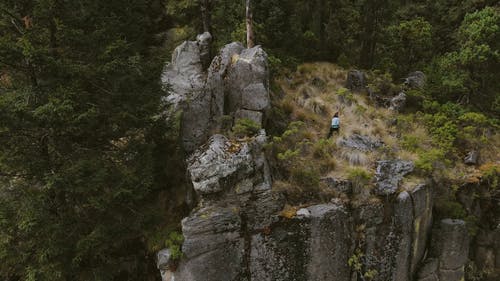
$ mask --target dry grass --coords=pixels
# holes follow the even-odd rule
[[[393,158],[414,161],[418,160],[418,151],[427,150],[432,148],[431,138],[425,128],[419,124],[418,120],[403,120],[403,125],[395,124],[395,120],[400,118],[397,113],[388,109],[374,106],[372,102],[365,93],[352,93],[344,88],[347,71],[331,63],[309,63],[299,66],[296,72],[286,79],[276,81],[285,94],[278,104],[284,113],[293,121],[303,121],[305,125],[302,132],[313,145],[326,138],[331,118],[335,112],[339,112],[341,124],[340,132],[332,137],[334,145],[333,151],[318,154],[314,147],[301,155],[304,166],[317,168],[322,176],[329,176],[346,179],[350,168],[358,167],[373,171],[376,165],[375,160]],[[380,140],[384,143],[384,147],[369,153],[353,150],[339,145],[338,140],[357,134]],[[492,150],[498,160],[498,146]],[[286,188],[300,192],[296,187],[289,186]],[[495,158],[495,156],[488,155],[485,159]],[[410,180],[409,184],[411,185],[418,180]],[[500,136],[496,133],[495,138],[500,141]]]

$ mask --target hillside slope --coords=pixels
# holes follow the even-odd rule
[[[186,159],[188,172],[199,203],[182,222],[182,255],[170,248],[160,251],[158,264],[164,280],[303,280],[374,280],[455,280],[477,278],[488,273],[494,279],[499,246],[493,237],[500,234],[498,228],[498,136],[491,121],[486,116],[464,112],[454,119],[447,117],[447,108],[426,100],[422,80],[396,86],[386,74],[347,71],[328,63],[305,64],[269,84],[266,53],[259,47],[244,49],[236,43],[226,45],[207,70],[198,66],[200,53],[197,49],[201,43],[186,42],[177,49],[175,59],[164,74],[173,85],[176,108],[183,108],[180,135],[190,154]],[[481,155],[480,162],[466,166],[461,160],[460,149],[472,147]],[[331,116],[336,112],[340,113],[341,127],[339,133],[327,138]],[[466,141],[464,134],[481,133],[490,137]],[[192,125],[209,121],[207,128]],[[189,88],[183,81],[198,81]],[[421,111],[413,101],[426,105]],[[182,71],[186,66],[194,72]]]

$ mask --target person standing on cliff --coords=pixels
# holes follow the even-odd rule
[[[339,128],[340,122],[338,114],[340,113],[336,112],[333,117],[331,121],[331,124],[328,136],[328,138],[330,138],[333,132],[339,132]]]

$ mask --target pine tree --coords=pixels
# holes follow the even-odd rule
[[[146,280],[149,272],[156,272],[151,254],[147,250],[145,232],[161,222],[156,217],[153,205],[160,186],[155,181],[155,150],[166,130],[161,118],[160,98],[164,94],[158,84],[162,58],[152,51],[158,43],[154,36],[162,27],[157,24],[163,13],[159,2],[154,0],[114,1],[5,0],[0,7],[0,69],[2,80],[0,87],[0,261],[0,280]]]

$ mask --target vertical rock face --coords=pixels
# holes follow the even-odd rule
[[[163,280],[174,281],[328,281],[358,281],[367,273],[373,281],[461,280],[468,254],[468,238],[463,221],[442,220],[429,252],[428,247],[432,221],[433,191],[429,185],[419,185],[404,191],[399,182],[415,168],[412,162],[396,160],[379,161],[376,176],[376,186],[371,199],[356,205],[338,201],[300,206],[299,212],[282,212],[285,202],[283,195],[272,191],[272,178],[264,151],[266,136],[263,129],[259,135],[243,140],[232,140],[218,133],[209,138],[209,133],[218,126],[220,117],[231,116],[231,122],[241,118],[251,119],[262,126],[270,106],[267,55],[260,47],[246,49],[239,43],[232,43],[225,46],[206,69],[206,61],[209,53],[210,34],[202,34],[194,41],[185,42],[176,49],[162,76],[163,84],[173,91],[165,100],[173,105],[174,110],[182,110],[181,137],[186,150],[191,153],[187,160],[189,177],[199,198],[199,205],[182,223],[182,231],[185,239],[182,246],[183,258],[175,264],[170,260],[169,250],[159,252],[157,265],[161,272]],[[344,146],[363,151],[369,151],[384,144],[360,135],[340,142]],[[330,188],[353,196],[352,182],[326,178],[322,179]],[[364,87],[364,75],[360,72],[352,72],[351,80],[352,87]],[[482,256],[494,263],[489,257],[491,250]]]
[[[476,266],[478,272],[486,272],[484,280],[491,281],[500,279],[500,193],[497,188],[491,186],[491,182],[484,182],[482,183],[467,183],[460,187],[457,193],[457,199],[465,209],[468,215],[474,216],[477,220],[477,224],[474,225],[477,235],[471,239],[470,252],[469,256]]]
[[[346,262],[352,256],[352,244],[353,222],[348,212],[341,206],[330,204],[312,206],[307,209],[311,212],[310,221],[311,228],[310,237],[310,258],[307,269],[308,275],[308,280],[326,281],[331,280],[333,276],[339,280],[349,280],[350,276],[350,268]]]
[[[215,135],[211,137],[207,145],[196,151],[188,160],[188,169],[195,190],[201,198],[200,207],[189,216],[182,221],[182,228],[185,239],[182,249],[185,256],[174,275],[176,281],[189,280],[246,280],[251,274],[250,262],[251,256],[252,236],[262,232],[272,224],[278,220],[278,212],[283,208],[283,201],[281,197],[271,192],[271,181],[268,167],[262,149],[265,139],[264,131],[250,142],[238,142],[232,141],[221,135]]]
[[[210,61],[210,46],[211,36],[208,32],[197,36],[197,41],[187,41],[177,47],[172,55],[172,61],[167,64],[162,74],[161,80],[166,89],[170,89],[170,93],[164,100],[173,106],[175,112],[182,111],[181,134],[184,148],[188,152],[192,152],[207,140],[209,132],[218,127],[221,115],[228,115],[234,118],[249,118],[261,126],[270,107],[267,55],[259,45],[250,49],[246,49],[239,43],[233,43],[226,45],[212,61],[207,69],[208,61]]]
[[[296,216],[290,217],[279,216],[285,202],[280,195],[271,192],[267,166],[262,150],[263,135],[250,142],[235,143],[220,135],[214,135],[208,144],[193,154],[189,162],[189,170],[196,191],[201,198],[200,207],[182,222],[185,239],[183,247],[184,257],[175,272],[171,273],[176,281],[266,280],[271,281],[308,280],[312,281],[331,280],[354,280],[358,275],[373,269],[376,273],[372,280],[412,280],[424,255],[432,219],[432,189],[423,185],[397,195],[394,203],[370,203],[351,210],[341,203],[329,203],[310,206],[299,210]],[[353,270],[348,261],[355,256],[356,247],[364,253],[362,271]],[[355,234],[362,225],[361,235]]]
[[[431,229],[433,196],[432,189],[424,185],[420,185],[410,190],[401,192],[393,199],[378,203],[372,202],[354,209],[353,214],[356,226],[363,229],[355,242],[365,255],[365,271],[377,271],[372,280],[384,281],[389,280],[412,280],[424,255],[428,234]]]
[[[331,280],[332,276],[337,276],[341,280],[349,280],[351,272],[347,261],[352,254],[352,220],[344,205],[331,203],[307,207],[307,216],[289,218],[278,216],[284,205],[283,197],[271,191],[271,179],[262,148],[266,138],[263,133],[249,142],[238,142],[232,141],[221,135],[214,135],[205,146],[194,152],[188,160],[188,168],[195,190],[201,198],[199,208],[182,221],[182,229],[185,240],[182,247],[184,255],[175,272],[163,271],[163,276],[169,276],[177,281],[270,280]]]
[[[420,269],[418,273],[418,281],[434,280],[439,281],[457,281],[464,280],[464,267],[468,259],[469,249],[469,239],[465,222],[461,220],[445,219],[440,221],[439,227],[433,233],[433,241],[431,247],[431,257],[426,260],[424,264]]]
[[[183,144],[186,150],[191,151],[200,145],[207,136],[211,114],[210,109],[207,105],[210,104],[211,97],[205,92],[206,75],[203,68],[201,53],[204,48],[203,45],[207,42],[193,41],[186,41],[176,48],[173,53],[171,63],[167,64],[162,74],[161,79],[163,85],[171,91],[170,95],[164,98],[166,102],[173,105],[173,111],[183,111],[181,122],[181,133]]]

